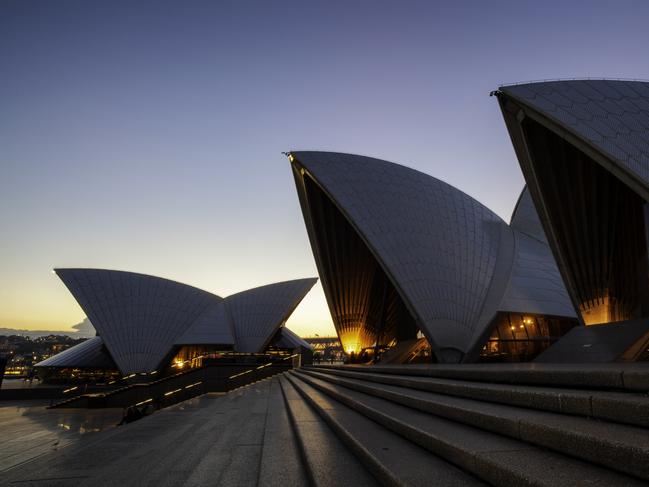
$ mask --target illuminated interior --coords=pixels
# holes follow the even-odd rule
[[[649,315],[649,266],[645,228],[645,201],[620,180],[583,152],[541,124],[528,117],[522,121],[521,128],[537,187],[546,210],[556,245],[554,249],[559,254],[558,263],[564,275],[569,292],[587,325],[634,319]]]
[[[398,341],[416,338],[417,329],[414,320],[396,289],[360,236],[337,207],[308,174],[303,174],[304,194],[309,212],[312,237],[318,268],[334,323],[345,353],[357,355],[387,346],[394,340]]]
[[[179,348],[178,350],[171,360],[170,367],[179,370],[189,368],[195,368],[202,367],[205,359],[210,358],[218,358],[222,355],[227,353],[232,352],[232,346],[224,345],[186,345]]]
[[[481,352],[480,357],[480,362],[520,362],[531,361],[544,351],[572,328],[579,324],[575,319],[526,314],[500,312],[492,323],[489,337]]]

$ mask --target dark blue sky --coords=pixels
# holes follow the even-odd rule
[[[272,281],[316,275],[289,167],[281,151],[296,149],[333,150],[371,155],[411,166],[458,186],[508,220],[523,181],[495,100],[487,95],[502,83],[561,77],[616,77],[649,78],[649,3],[644,1],[502,2],[338,2],[154,1],[94,2],[10,0],[0,3],[0,326],[66,328],[82,319],[82,311],[49,269],[56,266],[87,266],[126,269],[170,277],[223,295]],[[289,323],[300,334],[333,332],[320,287],[313,291]]]

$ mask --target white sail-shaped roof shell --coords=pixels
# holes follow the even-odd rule
[[[86,313],[121,371],[125,374],[155,371],[165,356],[170,353],[175,342],[208,307],[221,298],[205,291],[173,281],[157,277],[129,272],[97,269],[56,269],[57,273]]]
[[[226,305],[233,324],[236,337],[236,347],[238,351],[246,353],[256,352],[264,349],[277,331],[285,322],[303,298],[318,280],[314,278],[307,278],[271,284],[244,291],[230,296],[226,300]]]
[[[500,91],[510,97],[537,111],[574,135],[611,161],[615,162],[615,166],[609,167],[611,171],[631,185],[638,192],[647,195],[649,183],[649,82],[614,80],[566,80],[521,84],[501,87]]]
[[[256,288],[233,295],[225,299],[197,288],[162,278],[129,272],[98,269],[57,269],[56,273],[69,289],[95,327],[99,336],[80,344],[38,364],[38,367],[87,366],[86,362],[95,360],[104,345],[120,371],[125,374],[155,371],[176,347],[184,345],[228,345],[241,352],[262,352],[317,280],[312,278],[282,282]]]
[[[96,336],[63,351],[39,363],[38,367],[62,367],[85,368],[110,369],[116,369],[117,367],[104,348],[103,342],[101,337]]]
[[[482,337],[497,312],[503,310],[502,306],[548,314],[561,310],[563,316],[574,316],[564,291],[552,294],[558,271],[546,244],[533,236],[539,231],[533,222],[520,226],[525,233],[514,230],[490,210],[469,196],[444,182],[418,171],[396,164],[372,158],[347,154],[299,151],[289,153],[298,178],[312,178],[355,229],[393,283],[441,360],[456,361],[473,348]],[[319,258],[308,201],[302,190],[300,199],[317,263]],[[537,271],[547,274],[540,278],[530,275]],[[540,300],[535,300],[538,291],[545,293]],[[529,215],[521,215],[520,220],[529,219]]]
[[[231,321],[228,317],[225,300],[220,299],[214,301],[192,324],[175,343],[178,345],[210,345],[214,344],[227,345],[235,345]]]
[[[503,86],[496,92],[512,142],[550,245],[580,321],[586,325],[632,319],[647,315],[649,288],[647,284],[646,203],[649,199],[649,82],[585,79],[540,82]]]
[[[515,247],[512,268],[507,288],[498,309],[503,311],[566,317],[577,317],[555,261],[546,239],[539,219],[531,202],[529,192],[526,187],[521,196],[510,225],[515,239]]]

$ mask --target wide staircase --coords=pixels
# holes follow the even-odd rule
[[[202,396],[155,412],[139,421],[77,439],[75,444],[23,459],[0,473],[0,485],[129,486],[245,486],[268,487],[303,486],[329,487],[398,486],[649,486],[649,374],[646,367],[613,365],[609,367],[522,364],[480,366],[411,365],[407,366],[333,366],[305,367],[255,380],[226,394]],[[234,379],[253,376],[252,371]]]
[[[426,366],[334,366],[302,367],[278,377],[308,477],[313,485],[441,485],[629,486],[649,485],[649,372],[643,367],[626,369],[577,366],[560,367],[503,365],[499,366]]]

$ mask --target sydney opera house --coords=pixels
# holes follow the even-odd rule
[[[527,184],[508,223],[472,197],[436,178],[401,165],[368,157],[341,153],[297,151],[288,154],[310,243],[336,332],[351,361],[364,363],[469,362],[594,362],[649,360],[649,209],[649,83],[600,80],[574,80],[504,86],[491,94],[496,96]],[[99,332],[97,337],[39,364],[41,368],[86,367],[130,373],[151,373],[177,361],[191,361],[210,350],[254,353],[306,345],[282,325],[316,280],[305,279],[264,286],[224,298],[168,280],[133,273],[87,269],[61,269],[57,272]]]
[[[455,188],[431,176],[397,164],[355,155],[320,152],[294,152],[289,155],[311,244],[335,326],[344,347],[348,352],[371,354],[389,348],[415,351],[418,342],[428,345],[432,360],[443,362],[475,361],[479,358],[510,361],[531,360],[578,323],[527,190],[522,193],[509,225],[477,201]]]
[[[290,350],[301,346],[308,348],[308,344],[283,325],[318,279],[310,278],[276,283],[248,290],[223,298],[203,290],[167,279],[137,273],[97,269],[56,269],[56,273],[68,288],[96,329],[97,336],[37,364],[44,376],[72,371],[111,375],[148,374],[176,366],[198,366],[203,356],[234,353],[251,354],[279,350]]]
[[[600,80],[580,80],[503,86],[496,93],[527,183],[508,224],[476,200],[440,180],[401,165],[358,155],[322,152],[289,152],[304,220],[335,327],[346,351],[375,361],[380,351],[390,350],[381,360],[406,362],[415,358],[419,350],[429,351],[430,361],[449,362],[501,361],[588,362],[649,360],[649,259],[648,255],[649,147],[649,83]]]
[[[614,80],[570,80],[504,86],[496,92],[509,133],[531,195],[581,325],[581,334],[593,341],[609,342],[600,360],[649,360],[649,277],[648,234],[649,168],[649,82]],[[609,350],[614,343],[623,354],[617,356]]]

